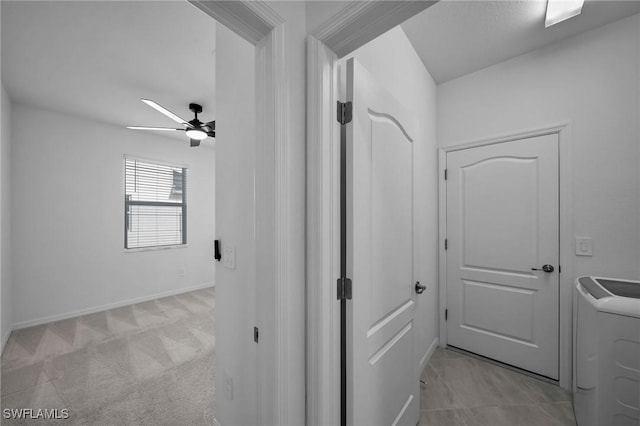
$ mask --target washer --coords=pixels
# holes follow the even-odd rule
[[[640,426],[640,281],[635,281],[598,277],[587,276],[577,278],[574,305],[574,408],[578,426]]]

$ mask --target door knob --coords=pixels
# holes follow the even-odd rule
[[[547,273],[551,273],[554,271],[554,267],[552,265],[546,264],[544,265],[543,265],[541,269],[537,268],[531,268],[532,271],[537,271],[541,270]]]
[[[415,284],[415,290],[417,294],[422,294],[426,289],[426,285],[422,285],[418,280]]]

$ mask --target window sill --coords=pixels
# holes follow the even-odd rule
[[[124,251],[126,253],[145,252],[148,251],[158,251],[174,249],[186,248],[189,246],[186,244],[180,244],[176,245],[156,246],[151,247],[131,248],[125,248]]]

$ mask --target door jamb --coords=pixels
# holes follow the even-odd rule
[[[559,160],[559,243],[560,264],[562,268],[559,279],[559,384],[563,389],[571,390],[572,378],[572,310],[573,280],[572,230],[571,179],[571,125],[567,122],[547,127],[493,137],[476,141],[468,142],[445,147],[439,149],[439,286],[440,345],[445,348],[447,344],[447,332],[445,318],[447,282],[446,269],[446,251],[444,245],[446,234],[446,186],[444,176],[446,165],[446,157],[449,152],[513,141],[551,134],[558,134]]]
[[[340,275],[340,203],[337,197],[340,191],[340,149],[340,128],[335,118],[335,105],[339,98],[338,71],[338,56],[322,42],[310,35],[307,42],[307,258],[307,425],[339,424],[340,420],[340,352],[340,335],[339,302],[336,298],[334,283]]]

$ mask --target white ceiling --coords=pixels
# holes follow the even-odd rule
[[[119,126],[133,125],[179,127],[175,122],[140,102],[140,98],[151,98],[186,120],[194,118],[187,105],[192,101],[203,105],[202,122],[215,119],[215,21],[185,1],[7,1],[1,0],[2,82],[13,101],[36,106]],[[184,133],[162,133],[157,134],[185,139]]]
[[[143,97],[152,99],[184,118],[192,119],[187,103],[194,102],[203,104],[202,122],[215,119],[215,25],[212,19],[185,1],[11,1],[1,0],[2,13],[2,80],[13,101],[46,108],[119,126],[137,125],[174,127],[175,123],[139,101]],[[582,32],[639,12],[640,1],[606,1],[587,0],[581,15],[552,27],[544,29],[545,0],[442,0],[406,22],[402,26],[425,65],[439,84]],[[184,138],[176,132],[175,137]]]
[[[402,27],[418,54],[436,82],[439,84],[490,66],[541,47],[634,14],[640,12],[640,2],[636,1],[586,0],[581,15],[545,29],[544,22],[547,0],[478,0],[474,1],[442,0],[404,23]]]

